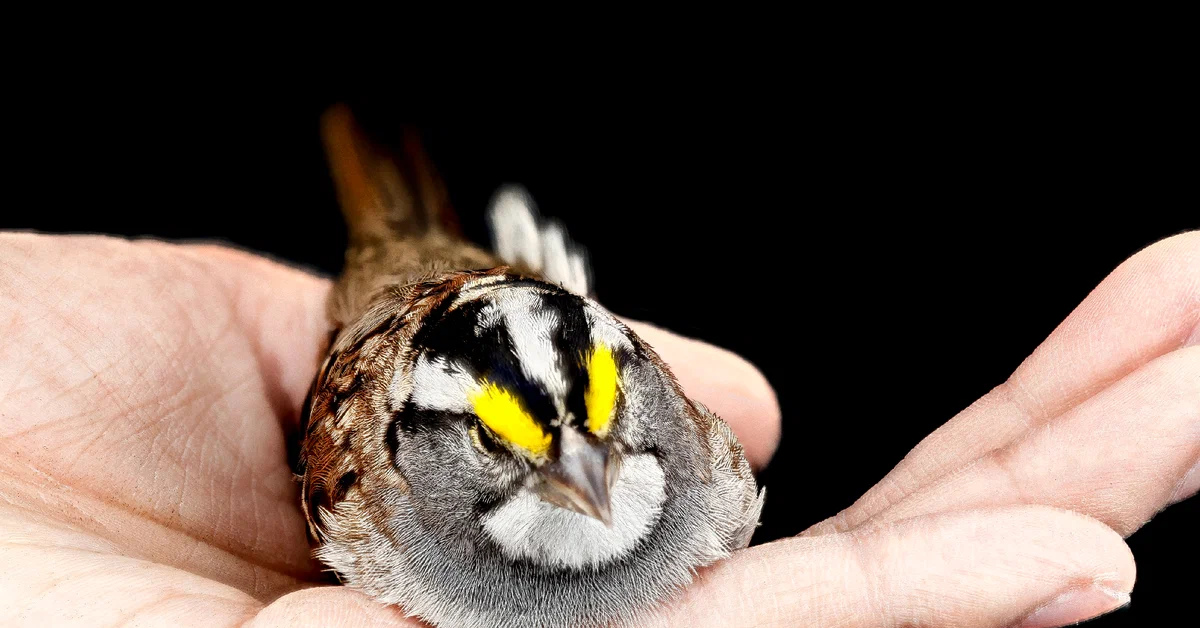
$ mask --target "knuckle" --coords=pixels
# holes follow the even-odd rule
[[[1166,371],[1165,375],[1176,383],[1180,401],[1188,410],[1184,413],[1194,421],[1200,421],[1200,344],[1179,349],[1165,356],[1160,367]]]
[[[1149,362],[1144,368],[1143,377],[1157,384],[1156,388],[1174,391],[1177,397],[1191,401],[1196,405],[1197,413],[1200,414],[1200,344],[1176,349]]]

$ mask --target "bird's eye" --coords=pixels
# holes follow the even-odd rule
[[[491,382],[483,382],[482,386],[470,395],[470,400],[478,417],[492,435],[526,453],[532,458],[546,458],[552,439],[522,406],[510,392]]]
[[[494,439],[487,429],[483,429],[477,422],[469,427],[469,436],[472,444],[475,449],[486,456],[494,458],[502,451],[499,445]]]
[[[611,348],[601,344],[596,346],[587,358],[588,385],[584,397],[587,414],[586,425],[589,431],[599,437],[604,438],[610,432],[618,387],[618,370]]]

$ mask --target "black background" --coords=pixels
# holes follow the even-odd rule
[[[529,188],[545,214],[560,217],[591,253],[599,299],[613,311],[728,347],[757,364],[775,387],[783,410],[783,443],[761,480],[770,490],[758,542],[791,535],[848,505],[891,469],[921,438],[1003,380],[1118,263],[1155,240],[1198,226],[1193,167],[1172,155],[1180,142],[1168,111],[1173,90],[1127,67],[1115,85],[1107,73],[1047,72],[1035,78],[1004,76],[979,80],[963,69],[925,78],[897,70],[812,84],[811,77],[782,75],[703,85],[662,103],[633,94],[574,93],[547,100],[519,91],[475,93],[453,104],[454,115],[429,116],[425,89],[360,89],[348,81],[301,81],[301,87],[261,77],[208,76],[162,84],[157,76],[118,85],[96,75],[70,87],[70,97],[39,101],[29,124],[36,141],[22,153],[26,176],[14,185],[33,199],[4,209],[0,227],[226,241],[331,275],[338,271],[345,237],[321,152],[317,117],[333,102],[350,102],[368,131],[384,144],[397,141],[402,120],[438,118],[420,127],[471,237],[485,239],[481,209],[499,184],[518,181]],[[1190,610],[1195,578],[1173,578],[1175,569],[1193,567],[1200,506],[1194,498],[1161,514],[1129,539],[1140,568],[1132,606],[1091,625],[1139,625],[1161,612]],[[496,98],[521,112],[514,118],[490,108]]]

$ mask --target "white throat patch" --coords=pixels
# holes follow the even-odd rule
[[[623,459],[620,474],[611,492],[612,526],[608,528],[600,521],[545,502],[528,488],[523,488],[506,503],[496,508],[483,519],[483,528],[509,558],[531,560],[541,565],[573,568],[596,567],[620,557],[633,549],[657,521],[665,498],[664,475],[654,454],[639,454]]]

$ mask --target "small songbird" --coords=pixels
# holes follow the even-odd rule
[[[319,558],[347,585],[441,627],[629,625],[690,583],[696,569],[747,545],[759,519],[763,499],[738,440],[723,421],[688,397],[654,350],[589,296],[589,272],[585,257],[557,222],[544,220],[520,188],[503,188],[489,210],[495,256],[461,239],[442,184],[411,136],[393,159],[367,141],[345,108],[334,108],[323,119],[324,138],[350,235],[345,268],[331,293],[328,310],[334,331],[329,352],[314,381],[305,410],[299,462],[303,507]]]

